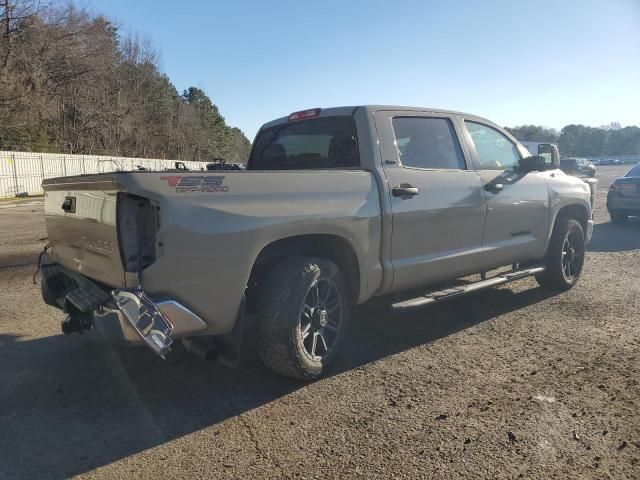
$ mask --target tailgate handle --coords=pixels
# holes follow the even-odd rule
[[[63,203],[61,208],[66,212],[69,213],[75,213],[76,211],[76,197],[65,197],[65,199]]]

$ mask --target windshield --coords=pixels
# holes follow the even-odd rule
[[[248,164],[250,170],[324,169],[329,168],[348,168],[359,167],[360,163],[355,122],[352,116],[334,116],[288,123],[265,129],[257,136]]]

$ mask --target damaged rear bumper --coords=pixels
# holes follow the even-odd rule
[[[206,323],[194,313],[174,299],[153,299],[141,289],[113,289],[96,283],[55,263],[44,263],[42,267],[42,296],[46,303],[67,312],[68,316],[62,323],[63,332],[68,333],[89,330],[95,327],[107,340],[123,345],[145,345],[162,357],[166,355],[174,338],[194,336],[206,329]]]
[[[173,340],[172,333],[174,328],[172,324],[141,288],[122,290],[120,289],[111,291],[111,295],[114,300],[120,316],[124,316],[126,320],[136,333],[150,349],[160,356],[164,358],[169,351]]]

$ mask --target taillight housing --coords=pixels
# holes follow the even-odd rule
[[[117,230],[119,247],[125,272],[138,273],[156,261],[156,234],[159,227],[159,215],[158,208],[147,198],[121,192],[117,198]]]

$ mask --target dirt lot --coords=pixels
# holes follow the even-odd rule
[[[111,478],[151,477],[268,478],[640,478],[640,221],[636,219],[623,227],[610,224],[604,207],[607,187],[625,168],[601,167],[594,237],[589,249],[581,284],[565,295],[550,295],[529,279],[396,319],[371,306],[360,308],[335,375],[308,385],[273,376],[259,363],[249,343],[241,367],[232,370],[179,352],[170,362],[163,362],[145,349],[121,349],[103,343],[96,335],[60,335],[61,312],[42,304],[38,287],[31,283],[36,256],[45,241],[41,199],[0,204],[0,478],[66,478],[72,476]]]

